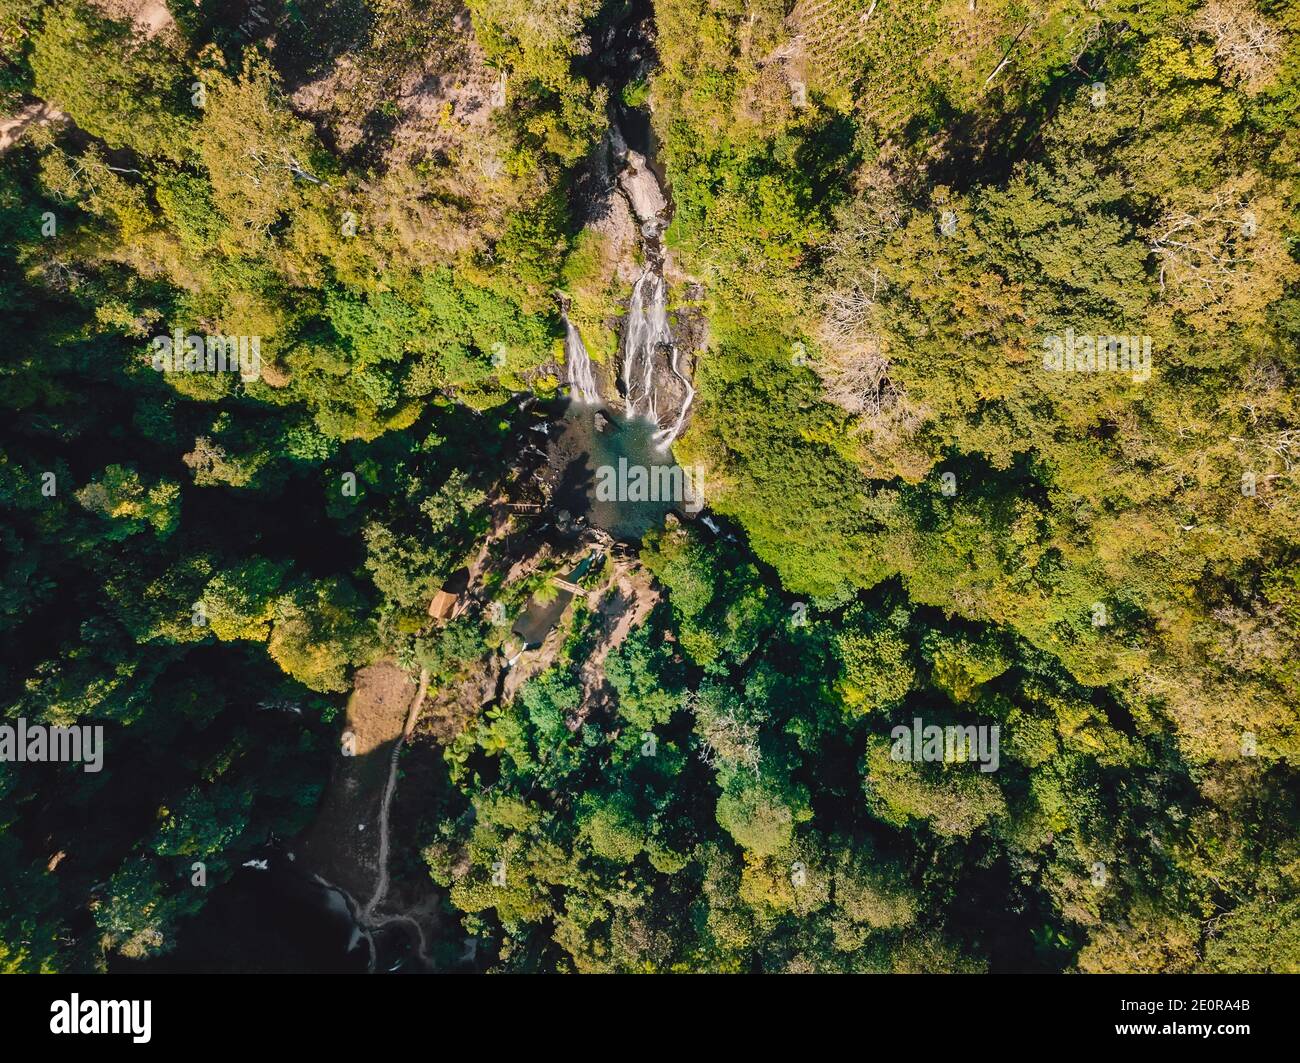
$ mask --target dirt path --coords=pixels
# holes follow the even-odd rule
[[[340,896],[351,913],[359,936],[370,946],[370,967],[374,971],[379,952],[376,933],[397,923],[409,927],[417,941],[420,961],[430,966],[428,930],[437,923],[437,911],[425,908],[385,913],[379,910],[390,894],[391,812],[397,788],[400,753],[414,732],[428,695],[429,673],[423,670],[412,696],[412,677],[392,660],[384,660],[357,671],[342,738],[349,750],[337,763],[317,817],[309,831],[303,849],[303,862],[319,882]]]
[[[61,111],[42,101],[38,101],[24,107],[16,114],[0,121],[0,154],[10,148],[21,136],[26,129],[34,124],[46,124],[64,117]]]
[[[307,867],[354,898],[360,898],[358,910],[371,894],[379,869],[380,833],[377,829],[390,773],[390,755],[404,733],[415,686],[412,676],[394,662],[386,659],[367,666],[355,673],[353,690],[348,702],[338,756],[318,813],[304,840],[302,857]]]
[[[411,703],[402,734],[395,745],[390,757],[389,774],[382,800],[379,823],[379,871],[374,891],[362,914],[363,921],[369,924],[379,903],[385,898],[389,888],[390,814],[392,801],[396,788],[400,752],[413,733],[426,697],[430,673],[425,668],[421,673],[417,692]]]

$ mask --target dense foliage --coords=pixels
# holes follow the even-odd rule
[[[597,622],[575,609],[558,662],[449,742],[416,845],[445,896],[451,937],[473,934],[496,969],[598,971],[1300,971],[1300,483],[1300,255],[1300,8],[1287,0],[841,0],[469,1],[467,32],[452,32],[456,5],[384,0],[284,6],[273,25],[233,24],[219,3],[175,4],[176,25],[151,36],[88,0],[0,1],[0,95],[9,113],[43,100],[65,118],[27,131],[0,161],[0,306],[6,321],[0,460],[0,700],[6,720],[104,724],[112,749],[103,771],[0,763],[0,969],[55,971],[166,953],[209,893],[190,884],[196,860],[216,885],[271,839],[296,836],[311,821],[335,748],[334,720],[357,667],[392,656],[447,685],[487,646],[468,622],[416,643],[429,597],[477,547],[487,492],[512,461],[512,394],[555,394],[561,336],[552,292],[567,288],[593,324],[615,315],[618,290],[574,201],[616,106],[650,115],[675,207],[667,238],[680,301],[702,285],[709,338],[696,363],[697,407],[676,456],[702,466],[722,534],[670,521],[640,552],[665,598],[604,662],[610,707],[585,711],[582,672]],[[503,85],[504,105],[446,112],[427,150],[410,151],[400,122],[413,62]],[[153,340],[180,332],[260,338],[260,374],[156,372]],[[921,764],[894,756],[895,729],[914,722],[999,728],[996,771],[956,755]],[[616,85],[599,72],[600,42],[644,15],[654,40],[649,76]],[[1091,372],[1052,369],[1052,344],[1086,338]],[[341,59],[365,77],[331,83]]]

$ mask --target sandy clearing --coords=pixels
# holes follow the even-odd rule
[[[98,9],[110,18],[120,21],[131,21],[146,37],[152,37],[174,26],[175,22],[172,14],[163,0],[90,0]]]

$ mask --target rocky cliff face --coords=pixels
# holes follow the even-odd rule
[[[669,202],[647,160],[642,153],[628,146],[617,126],[612,126],[608,140],[613,161],[616,168],[618,184],[643,232],[647,226],[665,226],[669,216]]]

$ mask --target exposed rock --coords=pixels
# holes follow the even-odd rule
[[[660,221],[667,207],[667,201],[654,174],[650,169],[644,156],[633,149],[628,149],[626,166],[619,174],[620,184],[628,198],[635,214],[643,224]]]
[[[616,127],[611,127],[610,142],[615,164],[618,168],[617,180],[638,221],[643,227],[652,224],[662,224],[668,204],[657,178],[651,169],[645,156],[638,151],[629,147]]]
[[[640,242],[638,223],[624,194],[620,192],[614,169],[617,132],[611,131],[587,160],[578,180],[579,198],[584,203],[583,215],[587,227],[604,238],[609,274],[621,284],[632,285],[639,274],[636,252]]]
[[[610,241],[610,256],[616,264],[614,274],[618,282],[624,285],[632,285],[638,275],[638,267],[635,260],[635,250],[638,245],[638,227],[626,199],[611,186],[602,204],[599,216],[590,221],[590,227],[605,236]]]

